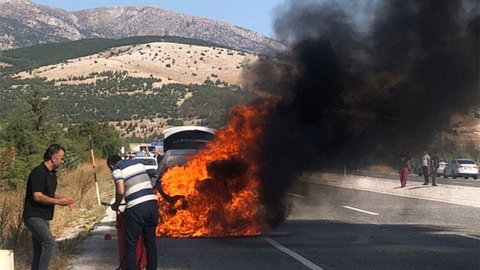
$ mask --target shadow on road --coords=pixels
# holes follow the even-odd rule
[[[411,190],[424,188],[428,188],[430,186],[428,185],[421,185],[423,186],[418,186],[410,188],[407,189]]]

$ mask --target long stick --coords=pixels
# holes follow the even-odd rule
[[[93,147],[93,143],[91,135],[89,135],[90,145],[91,149],[90,150],[92,162],[94,178],[94,180],[96,188],[96,194],[99,207],[101,205],[100,198],[98,183],[97,179],[96,168],[94,152]]]

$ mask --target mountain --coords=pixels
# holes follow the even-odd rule
[[[77,40],[87,38],[118,38],[147,35],[166,36],[175,36],[199,39],[240,50],[261,54],[278,50],[284,47],[280,42],[261,35],[253,31],[222,22],[194,16],[172,12],[161,8],[152,6],[146,7],[135,6],[131,7],[122,7],[100,8],[70,12],[61,9],[36,4],[27,0],[0,0],[0,50],[5,50],[38,44]]]

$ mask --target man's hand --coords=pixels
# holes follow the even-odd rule
[[[115,203],[111,205],[111,209],[116,212],[119,211],[119,207],[120,203],[116,203],[115,201]]]
[[[167,202],[171,204],[175,204],[178,200],[183,199],[185,199],[185,196],[181,195],[169,196],[167,195],[165,198]]]
[[[173,196],[169,196],[165,198],[167,202],[171,204],[173,206],[177,207],[181,209],[185,209],[188,207],[188,203],[185,198],[185,196],[181,195],[177,195]],[[181,203],[181,205],[177,205],[177,203],[180,199]]]
[[[55,204],[63,206],[67,206],[73,203],[73,200],[72,200],[68,198],[65,197],[57,199],[57,203]]]

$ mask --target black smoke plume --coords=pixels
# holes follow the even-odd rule
[[[285,219],[285,192],[298,175],[307,171],[322,168],[360,167],[379,161],[390,163],[402,156],[423,150],[428,146],[435,131],[444,127],[452,113],[463,111],[479,105],[479,1],[423,0],[391,0],[376,2],[375,11],[369,13],[372,17],[362,21],[352,19],[352,5],[342,4],[348,2],[336,1],[318,3],[301,1],[291,1],[287,8],[279,12],[275,25],[277,36],[288,39],[292,46],[291,50],[275,57],[261,58],[245,77],[252,87],[281,96],[281,102],[267,115],[267,124],[261,136],[262,149],[260,177],[262,181],[262,201],[267,207],[269,222],[273,227]]]

